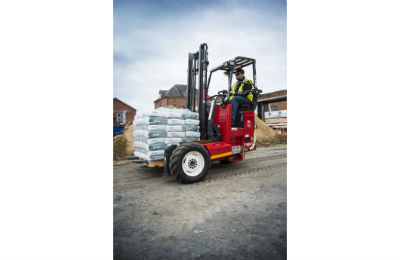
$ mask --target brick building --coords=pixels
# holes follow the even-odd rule
[[[154,101],[154,108],[165,107],[185,108],[186,106],[187,98],[186,100],[187,94],[187,85],[175,84],[173,87],[168,90],[160,90],[159,93],[159,98]]]
[[[274,129],[278,133],[284,136],[287,136],[287,90],[281,90],[277,91],[268,93],[260,94],[258,98],[257,114],[262,120],[266,122],[267,125]]]
[[[125,124],[133,121],[136,114],[136,109],[132,107],[124,102],[114,97],[113,102],[113,126],[116,127],[121,126]]]
[[[287,110],[287,90],[280,90],[273,92],[260,94],[258,97],[258,101],[257,114],[261,119],[265,120],[265,116],[266,112],[270,112],[285,111]]]

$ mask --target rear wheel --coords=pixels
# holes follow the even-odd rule
[[[201,145],[197,143],[187,143],[177,147],[173,152],[171,156],[170,164],[170,168],[172,173],[177,179],[179,181],[183,183],[190,183],[197,182],[201,180],[206,176],[210,163],[210,158],[208,153],[206,149]]]

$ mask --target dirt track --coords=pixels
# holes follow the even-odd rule
[[[235,164],[227,164],[213,163],[206,178],[201,182],[193,184],[178,184],[174,178],[161,177],[162,168],[149,168],[131,163],[124,165],[114,165],[114,259],[128,260],[133,259],[286,259],[286,144],[272,147],[263,147],[247,154],[245,161]]]

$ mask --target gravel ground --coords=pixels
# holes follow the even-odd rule
[[[173,177],[162,177],[162,168],[151,168],[131,163],[114,165],[114,259],[126,260],[133,259],[286,259],[286,144],[272,147],[263,147],[248,153],[244,161],[234,164],[213,163],[205,179],[201,182],[193,184],[178,184]]]

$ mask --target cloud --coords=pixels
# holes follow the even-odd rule
[[[234,0],[231,5],[220,2],[216,5],[207,5],[206,9],[198,8],[190,12],[158,12],[153,13],[141,12],[141,8],[117,8],[114,14],[115,31],[114,36],[114,95],[136,108],[141,113],[151,111],[154,107],[153,101],[157,98],[159,89],[168,89],[175,84],[186,84],[187,78],[187,54],[198,50],[200,43],[206,42],[209,47],[209,69],[237,56],[245,56],[255,58],[257,62],[257,75],[258,87],[267,92],[286,88],[286,8],[268,8],[268,5],[257,8],[253,5],[247,6],[238,5]],[[219,90],[228,88],[226,79],[222,74],[213,76],[209,94],[214,94]],[[251,79],[252,72],[248,68],[246,74]]]

